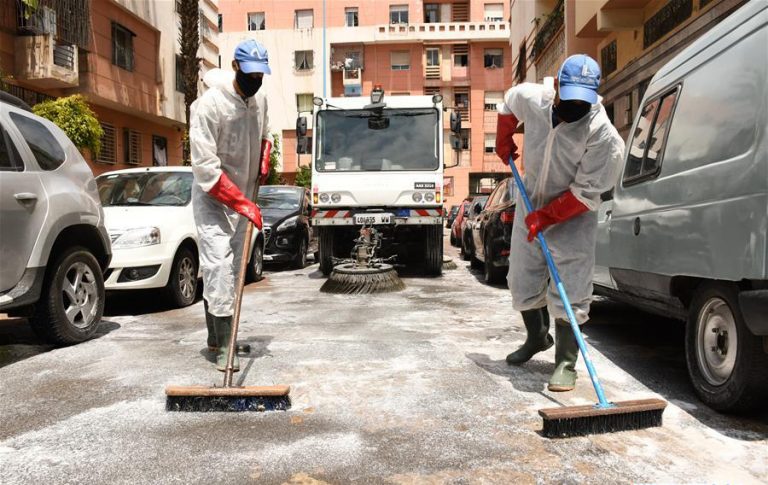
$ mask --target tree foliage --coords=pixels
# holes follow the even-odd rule
[[[93,157],[98,157],[101,147],[101,139],[104,133],[95,114],[81,95],[72,95],[72,96],[55,99],[36,104],[33,108],[34,113],[55,123],[68,137],[79,150],[88,149]]]
[[[295,181],[295,185],[307,188],[311,187],[311,179],[312,173],[310,165],[299,166]]]
[[[272,136],[273,140],[273,145],[270,157],[270,164],[268,177],[265,185],[281,185],[285,183],[281,173],[279,172],[280,164],[281,145],[280,140],[277,134],[273,132]]]

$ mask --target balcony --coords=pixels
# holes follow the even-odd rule
[[[553,41],[562,33],[564,26],[564,0],[560,0],[555,8],[547,15],[545,20],[536,33],[530,55],[531,59],[538,61],[544,54],[546,50],[550,48],[554,43]]]
[[[57,43],[53,34],[42,34],[44,35],[24,36],[17,37],[15,41],[16,60],[15,67],[15,76],[18,80],[33,84],[39,88],[45,89],[77,87],[79,83],[78,67],[78,50],[72,45]]]
[[[601,0],[599,1],[582,1],[574,2],[575,14],[575,29],[577,37],[586,38],[604,37],[611,31],[633,30],[643,25],[644,9],[653,0]]]
[[[509,41],[509,25],[504,22],[447,22],[445,23],[403,24],[381,25],[375,27],[373,42],[406,42],[429,41],[454,41],[470,39],[474,40]]]

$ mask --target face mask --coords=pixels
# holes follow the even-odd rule
[[[262,84],[262,78],[254,78],[238,69],[236,75],[236,81],[240,89],[245,97],[248,98],[256,94],[260,88]]]
[[[556,115],[563,121],[569,123],[576,122],[585,116],[591,110],[591,105],[587,103],[578,103],[571,101],[561,100],[555,107]]]

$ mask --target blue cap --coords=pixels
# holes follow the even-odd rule
[[[237,61],[240,68],[245,74],[258,73],[271,74],[271,70],[268,64],[268,54],[264,45],[255,40],[249,39],[239,43],[235,49],[234,58]]]
[[[581,100],[594,104],[598,101],[597,91],[600,83],[601,75],[601,71],[597,62],[589,56],[582,54],[576,54],[567,58],[561,67],[558,73],[559,91],[559,97],[563,100]]]

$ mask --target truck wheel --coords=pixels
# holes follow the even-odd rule
[[[66,345],[81,342],[90,338],[96,332],[103,313],[105,301],[105,291],[102,271],[97,260],[85,247],[73,247],[68,249],[54,261],[44,282],[40,299],[35,306],[34,314],[30,319],[30,324],[37,335],[52,343]]]
[[[485,246],[484,278],[485,284],[497,284],[501,283],[504,275],[503,268],[500,268],[493,265],[493,258],[487,243]]]
[[[443,234],[442,225],[435,225],[425,227],[425,271],[427,275],[438,276],[442,275],[443,251]]]
[[[318,228],[319,232],[319,267],[321,272],[327,277],[333,270],[333,247],[334,237],[332,230],[329,228],[320,227],[322,228]]]
[[[178,307],[185,307],[191,305],[194,301],[197,293],[198,273],[197,258],[191,250],[185,247],[180,247],[173,261],[169,278],[166,288],[167,292],[174,304]]]
[[[718,411],[744,411],[763,405],[768,395],[768,356],[762,348],[762,339],[752,334],[745,325],[738,302],[738,288],[732,284],[712,282],[704,284],[698,289],[690,307],[686,331],[686,357],[689,374],[696,393],[704,403]]]

